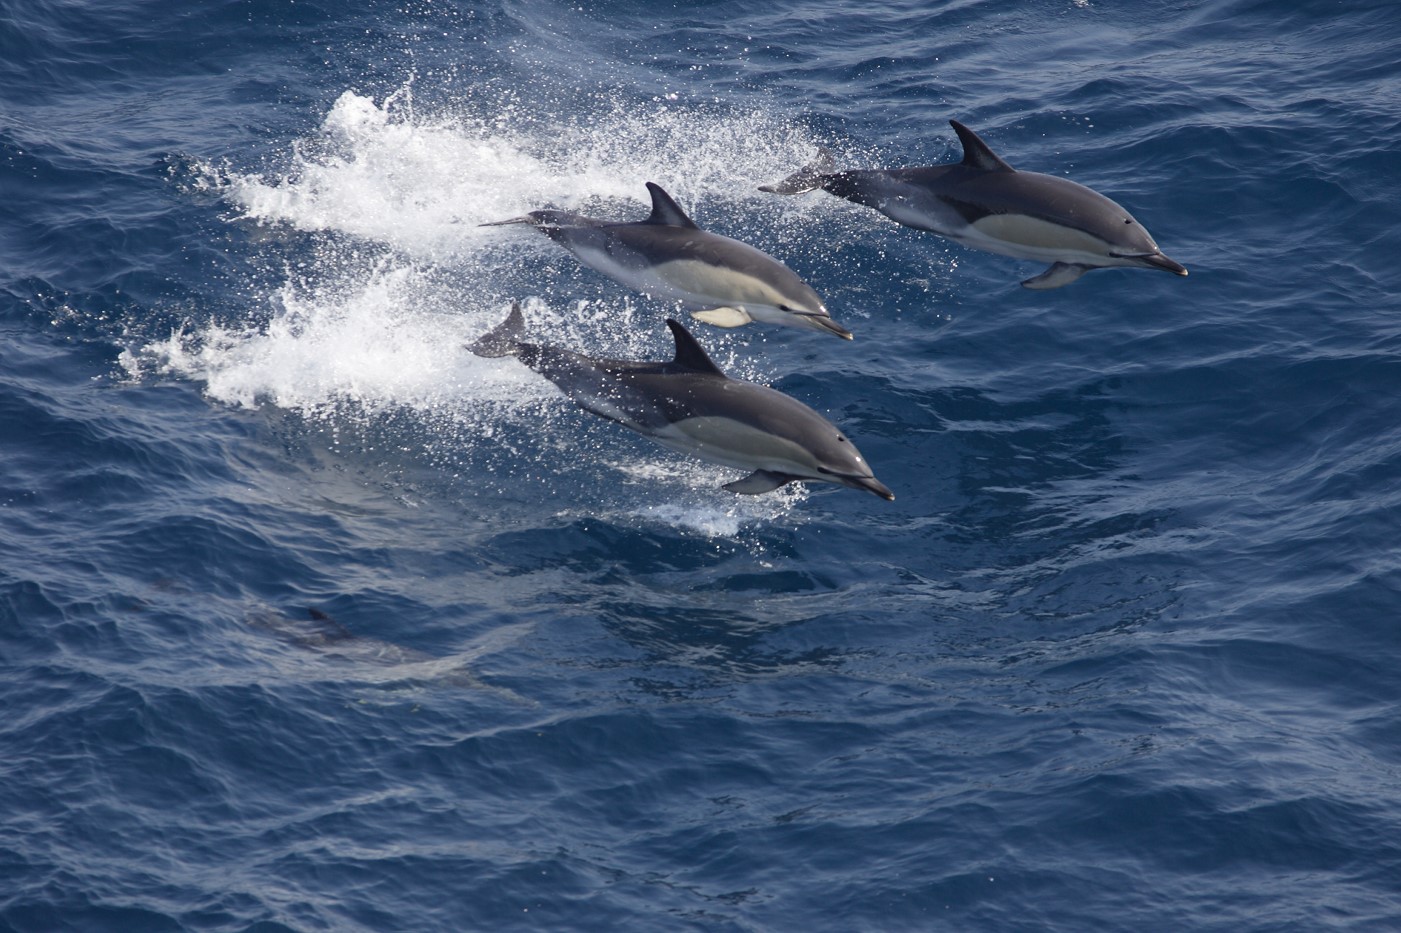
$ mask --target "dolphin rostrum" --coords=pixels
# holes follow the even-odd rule
[[[965,245],[1012,257],[1051,262],[1047,271],[1020,283],[1027,288],[1050,289],[1066,285],[1091,269],[1120,266],[1162,269],[1185,277],[1188,269],[1164,255],[1150,235],[1123,207],[1095,191],[1064,178],[1013,169],[968,127],[951,119],[964,151],[962,162],[893,170],[838,170],[830,153],[823,149],[815,161],[779,183],[760,187],[764,191],[791,196],[818,188],[873,209],[904,225],[938,234]]]
[[[697,320],[723,327],[738,327],[753,320],[819,330],[850,340],[853,334],[833,321],[821,298],[788,267],[758,249],[728,237],[702,231],[661,187],[648,181],[653,211],[644,221],[611,222],[557,210],[535,210],[523,216],[480,225],[529,224],[571,252],[583,264],[653,297],[683,302]]]
[[[675,339],[675,357],[670,363],[597,359],[569,350],[521,341],[525,321],[517,302],[504,322],[467,348],[476,355],[486,357],[513,356],[550,381],[582,409],[618,423],[673,450],[711,462],[752,472],[723,488],[741,494],[763,494],[794,481],[831,482],[871,492],[892,501],[895,494],[876,479],[863,456],[835,425],[801,402],[772,388],[726,376],[682,324],[668,317],[667,323]]]

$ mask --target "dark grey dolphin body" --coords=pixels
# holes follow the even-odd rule
[[[872,208],[903,225],[936,233],[968,246],[1018,258],[1052,262],[1046,272],[1020,283],[1027,288],[1050,289],[1068,284],[1090,269],[1116,266],[1160,269],[1185,276],[1188,270],[1163,254],[1151,236],[1123,207],[1095,191],[1064,178],[1013,169],[966,126],[951,120],[965,153],[961,163],[892,170],[839,170],[825,149],[813,163],[776,185],[761,186],[761,190],[788,195],[819,189]]]
[[[611,222],[557,210],[537,210],[520,217],[481,225],[527,224],[535,227],[569,251],[585,265],[653,297],[683,302],[698,320],[724,327],[740,326],[752,320],[820,330],[851,340],[851,332],[832,321],[820,297],[785,265],[760,250],[736,240],[701,230],[662,188],[649,182],[653,210],[647,219],[635,222]]]
[[[524,320],[517,304],[503,323],[468,348],[483,357],[513,356],[549,380],[584,410],[618,423],[672,449],[714,463],[751,471],[747,476],[723,487],[736,493],[760,494],[794,481],[830,482],[868,491],[891,501],[895,495],[876,479],[863,457],[837,427],[807,406],[777,390],[725,376],[685,327],[673,319],[666,320],[676,342],[675,358],[669,362],[625,361],[592,358],[570,350],[522,342]]]

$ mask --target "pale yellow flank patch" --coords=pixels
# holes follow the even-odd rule
[[[978,219],[972,226],[982,235],[1034,249],[1064,252],[1079,252],[1094,256],[1103,256],[1107,254],[1106,245],[1099,238],[1075,229],[1024,215],[998,214]]]

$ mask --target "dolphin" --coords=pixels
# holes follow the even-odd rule
[[[1120,266],[1160,269],[1186,277],[1188,269],[1165,256],[1149,233],[1122,206],[1091,189],[1061,177],[1015,170],[969,128],[951,119],[964,150],[960,163],[891,170],[839,170],[829,152],[823,149],[815,161],[779,183],[759,187],[763,191],[791,196],[820,188],[835,195],[872,208],[903,225],[941,235],[971,247],[1017,258],[1051,262],[1049,269],[1020,283],[1029,289],[1053,289],[1070,283],[1091,269]]]
[[[464,688],[489,690],[516,702],[538,705],[510,689],[482,681],[468,665],[483,656],[501,651],[530,631],[530,626],[524,623],[499,627],[474,641],[470,648],[448,656],[435,655],[376,638],[356,635],[341,623],[323,611],[308,607],[304,615],[284,613],[265,605],[249,614],[246,620],[250,627],[267,633],[287,644],[347,665],[354,670],[353,678],[371,683],[413,679],[430,680]]]
[[[572,253],[581,263],[649,296],[683,302],[697,320],[723,327],[737,327],[755,320],[823,331],[850,340],[852,333],[834,322],[819,295],[782,263],[758,249],[728,237],[702,231],[660,186],[647,182],[653,208],[647,219],[635,222],[610,222],[557,210],[535,210],[523,216],[480,225],[530,224]]]
[[[618,423],[673,450],[711,462],[752,472],[722,488],[741,494],[763,494],[794,481],[831,482],[867,491],[893,501],[893,492],[875,478],[865,459],[837,427],[806,405],[774,389],[726,376],[684,326],[671,317],[666,320],[675,340],[675,356],[671,362],[624,361],[592,358],[569,350],[523,342],[524,319],[517,302],[504,322],[467,348],[476,355],[489,358],[513,356],[550,381],[584,410]]]

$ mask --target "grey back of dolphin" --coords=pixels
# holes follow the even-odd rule
[[[1148,232],[1121,205],[1087,187],[1060,177],[1015,170],[970,129],[957,121],[950,121],[963,146],[964,156],[960,163],[892,170],[838,170],[829,152],[821,152],[817,160],[778,184],[760,187],[772,193],[790,195],[818,189],[872,208],[906,226],[939,234],[969,246],[1018,258],[1051,262],[1050,269],[1021,283],[1028,288],[1053,288],[1068,284],[1090,269],[1116,266],[1154,268],[1185,276],[1188,270],[1164,255]]]
[[[517,304],[504,322],[468,348],[483,357],[513,356],[552,382],[582,409],[621,424],[670,448],[707,461],[750,471],[749,475],[723,487],[736,493],[759,494],[798,480],[836,483],[865,490],[892,501],[894,494],[876,479],[862,455],[835,425],[804,404],[777,390],[726,376],[684,326],[673,319],[666,319],[675,341],[675,358],[667,362],[597,359],[570,350],[522,341],[524,319]]]
[[[482,226],[495,226],[519,223],[531,225],[571,252],[580,262],[632,288],[655,297],[683,302],[698,320],[724,327],[740,326],[753,320],[819,330],[851,340],[851,332],[834,322],[818,294],[780,261],[745,243],[701,230],[659,185],[647,183],[653,206],[648,218],[634,222],[610,222],[558,210],[542,210]]]

